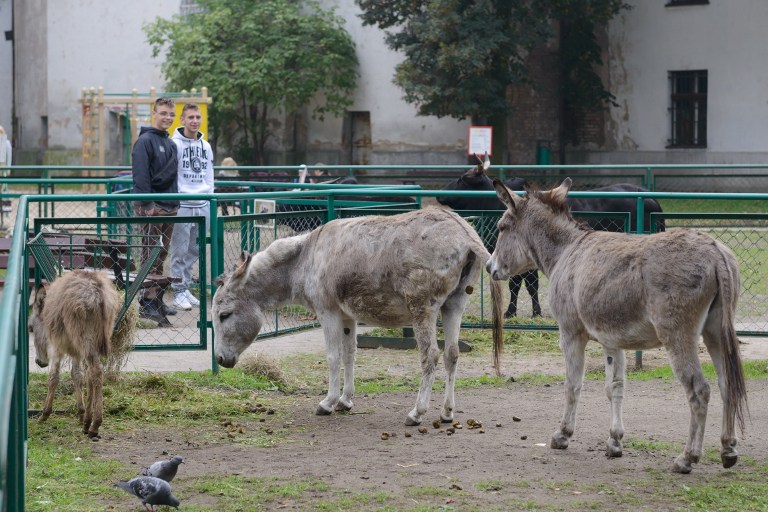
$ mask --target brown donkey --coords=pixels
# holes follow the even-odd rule
[[[116,318],[121,306],[121,298],[114,286],[106,276],[98,272],[76,270],[63,275],[48,285],[39,287],[35,294],[32,314],[29,320],[29,330],[34,333],[37,365],[41,367],[51,366],[48,378],[48,391],[42,409],[41,420],[46,420],[51,414],[55,392],[59,379],[60,367],[64,356],[70,356],[72,363],[72,377],[75,390],[79,418],[84,432],[93,440],[99,440],[98,433],[103,414],[103,371],[101,359],[109,356],[111,348],[111,339]],[[83,399],[83,367],[86,371],[87,403]]]

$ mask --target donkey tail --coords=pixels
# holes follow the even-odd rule
[[[497,281],[489,277],[492,303],[493,335],[493,364],[497,376],[501,376],[500,360],[503,349],[503,312],[502,281]]]
[[[722,257],[717,267],[717,276],[722,309],[721,332],[723,362],[728,403],[726,413],[728,418],[736,418],[743,436],[745,428],[745,417],[749,415],[746,386],[740,352],[734,321],[739,292],[739,273],[738,264],[732,253],[720,243],[715,243]]]

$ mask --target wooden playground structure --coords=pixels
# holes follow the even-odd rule
[[[207,133],[207,107],[213,100],[208,94],[207,88],[203,86],[199,92],[195,89],[178,93],[166,92],[158,93],[153,86],[147,94],[141,94],[134,88],[130,94],[115,94],[105,93],[103,87],[83,88],[80,102],[82,107],[82,165],[87,166],[95,166],[102,167],[106,166],[107,134],[108,124],[107,113],[114,113],[125,128],[123,145],[128,148],[128,153],[138,137],[140,126],[151,124],[151,112],[153,104],[158,97],[166,96],[172,98],[176,104],[176,117],[170,129],[171,133],[179,126],[181,110],[186,103],[196,103],[200,106],[203,117],[202,132]],[[124,164],[130,163],[126,154]]]

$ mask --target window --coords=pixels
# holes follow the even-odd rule
[[[708,73],[705,69],[697,71],[677,71],[669,73],[670,93],[670,115],[671,125],[669,147],[680,148],[702,148],[707,146],[707,105]]]
[[[705,5],[709,4],[709,0],[668,0],[666,4],[667,7],[683,6],[690,5]]]

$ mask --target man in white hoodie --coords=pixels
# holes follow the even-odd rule
[[[203,133],[199,131],[202,120],[201,110],[197,104],[190,103],[183,106],[180,123],[183,125],[174,132],[172,139],[178,147],[178,171],[177,184],[179,193],[197,194],[214,193],[213,153],[210,144],[203,139]],[[175,224],[170,246],[171,258],[171,275],[181,280],[171,284],[175,294],[173,303],[176,308],[190,311],[193,306],[199,306],[200,301],[187,289],[192,280],[193,266],[199,258],[198,235],[198,224]],[[204,216],[206,233],[209,229],[210,217],[208,201],[197,199],[181,199],[177,216]]]

